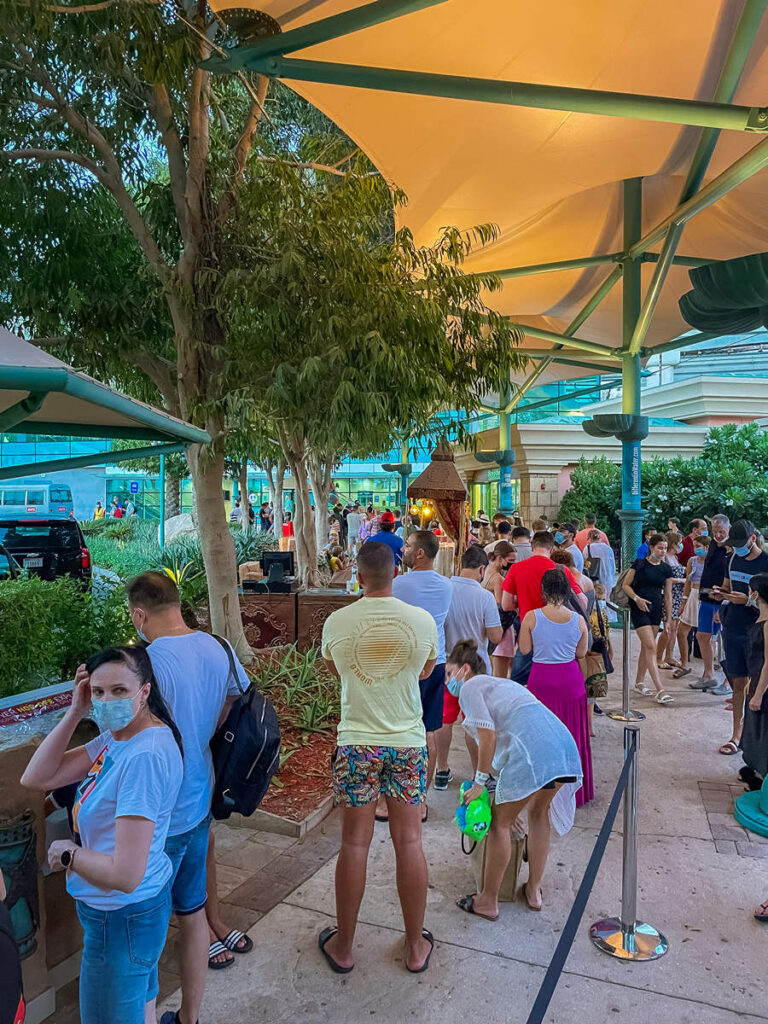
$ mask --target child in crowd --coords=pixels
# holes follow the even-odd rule
[[[697,536],[693,542],[693,557],[689,559],[686,570],[682,601],[680,605],[678,623],[678,645],[680,657],[680,666],[675,669],[672,674],[675,679],[691,674],[689,659],[689,630],[698,626],[700,582],[708,548],[711,542],[710,536]]]

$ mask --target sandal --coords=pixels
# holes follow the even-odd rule
[[[664,662],[657,665],[658,669],[663,670],[672,670],[677,666],[667,661]]]
[[[456,901],[456,905],[462,910],[467,913],[475,915],[492,922],[497,921],[499,917],[498,913],[494,916],[483,914],[474,909],[474,897],[478,895],[476,893],[462,897]]]
[[[241,931],[233,929],[224,938],[219,941],[231,952],[242,955],[249,953],[253,948],[253,941]]]
[[[325,946],[329,939],[338,932],[338,927],[327,927],[321,931],[318,937],[318,944],[321,952],[333,972],[339,974],[348,974],[353,970],[354,966],[346,967],[341,965],[333,959],[333,957],[325,950]]]
[[[643,696],[651,696],[652,694],[651,689],[640,683],[640,684],[636,683],[633,687],[633,690]]]
[[[428,930],[424,928],[422,931],[422,935],[430,944],[430,950],[424,962],[420,968],[410,968],[406,962],[406,968],[409,972],[414,974],[423,973],[428,969],[431,956],[434,949],[434,944],[435,942],[433,934]]]
[[[217,940],[209,945],[209,950],[208,967],[212,970],[221,970],[233,966],[234,962],[234,955],[222,961],[215,960],[216,957],[230,952],[221,941]]]
[[[521,887],[520,891],[529,910],[536,912],[541,912],[543,906],[536,906],[531,903],[528,897],[527,892],[527,880]],[[542,893],[542,900],[543,898],[543,891]]]
[[[662,690],[658,691],[654,697],[654,701],[658,704],[663,705],[674,703],[675,699],[669,694]]]
[[[680,666],[673,671],[673,678],[678,679],[690,674],[691,670],[690,667],[684,667]]]
[[[753,917],[761,923],[768,923],[768,899],[756,908]]]
[[[719,753],[726,756],[731,756],[738,753],[738,744],[733,740],[729,740],[719,748]]]

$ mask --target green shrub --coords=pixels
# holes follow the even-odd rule
[[[66,578],[51,582],[32,577],[0,583],[0,660],[3,670],[0,680],[0,697],[71,678],[78,665],[96,650],[115,644],[123,644],[135,638],[122,588],[116,588],[106,596],[97,599],[90,593],[84,593],[75,581]]]
[[[260,690],[274,700],[282,721],[304,732],[331,732],[340,717],[340,684],[319,659],[319,650],[315,647],[303,653],[292,646],[283,655],[273,654],[265,658],[257,658],[249,667],[249,673]]]

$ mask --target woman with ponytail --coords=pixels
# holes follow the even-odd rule
[[[465,803],[477,799],[494,771],[496,782],[492,822],[486,842],[484,877],[481,891],[461,898],[456,904],[464,911],[494,921],[499,917],[498,902],[500,889],[511,854],[511,831],[524,809],[528,818],[529,876],[522,893],[530,910],[541,911],[542,899],[541,885],[550,846],[550,822],[561,836],[573,825],[576,792],[581,785],[582,771],[578,748],[566,726],[524,687],[511,680],[488,676],[474,640],[457,642],[447,659],[447,687],[459,700],[475,771],[474,784],[465,794]]]
[[[84,934],[80,982],[80,1017],[82,1024],[140,1024],[154,1020],[158,981],[157,964],[165,942],[171,910],[169,883],[173,865],[164,850],[170,817],[183,776],[181,738],[157,686],[146,650],[138,647],[115,647],[98,652],[76,671],[71,708],[35,752],[21,780],[29,788],[47,791],[82,780],[73,812],[75,839],[52,842],[48,856],[51,870],[67,870],[67,889],[74,898]],[[95,719],[100,735],[83,746],[66,750],[77,724],[86,716]]]

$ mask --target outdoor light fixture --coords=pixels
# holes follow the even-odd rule
[[[282,30],[280,24],[269,15],[261,11],[248,8],[226,8],[218,12],[219,17],[234,37],[232,45],[237,46],[253,44],[260,39],[269,37],[279,34]]]

